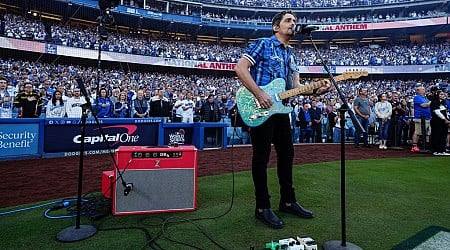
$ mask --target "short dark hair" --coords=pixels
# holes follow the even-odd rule
[[[284,10],[286,11],[282,11],[276,14],[272,19],[272,27],[278,25],[280,25],[281,21],[286,14],[290,14],[294,16],[295,18],[295,14],[291,11],[293,10]]]

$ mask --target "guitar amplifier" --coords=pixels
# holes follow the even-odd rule
[[[112,213],[115,215],[123,215],[189,211],[196,210],[197,173],[197,166],[198,162],[197,153],[197,149],[193,146],[165,147],[127,146],[121,146],[116,151],[115,155],[118,168],[113,170],[114,174],[112,185]],[[123,179],[129,188],[123,187],[119,171]]]

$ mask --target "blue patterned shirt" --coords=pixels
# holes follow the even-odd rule
[[[269,38],[261,38],[256,40],[248,46],[243,55],[251,64],[250,73],[258,86],[264,86],[268,84],[273,80],[277,78],[283,78],[287,83],[287,89],[292,88],[292,75],[295,72],[299,72],[298,67],[298,60],[293,51],[291,46],[285,46],[274,35]],[[290,76],[291,80],[288,80]]]

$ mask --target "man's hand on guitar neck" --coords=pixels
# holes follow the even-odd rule
[[[330,91],[332,87],[332,86],[331,82],[327,79],[325,79],[321,80],[327,83],[323,86],[319,88],[313,90],[311,94],[312,95],[321,95],[326,93]]]

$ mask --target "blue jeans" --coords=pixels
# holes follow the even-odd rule
[[[390,121],[390,119],[388,119],[384,122],[383,123],[382,119],[377,119],[379,124],[379,140],[387,140],[388,138],[388,133]]]
[[[334,129],[333,136],[333,143],[337,143],[341,142],[341,129],[336,127],[332,128]]]
[[[294,127],[292,130],[293,138],[293,142],[295,143],[299,142],[299,138],[300,128],[298,127]]]
[[[369,120],[367,119],[361,118],[363,117],[356,116],[358,120],[362,127],[365,131],[366,132],[362,133],[363,138],[363,142],[365,146],[368,146],[368,134]],[[355,145],[358,146],[359,146],[361,134],[356,131],[355,136]]]

